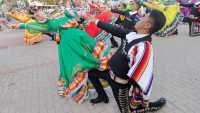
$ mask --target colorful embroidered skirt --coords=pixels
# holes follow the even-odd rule
[[[41,33],[30,33],[29,31],[25,30],[25,35],[24,40],[25,44],[30,45],[35,44],[33,43],[41,42],[43,39],[43,34]]]
[[[88,78],[87,71],[95,68],[101,70],[106,70],[108,67],[108,61],[110,54],[111,48],[103,42],[95,40],[96,39],[91,38],[88,34],[81,30],[76,28],[69,28],[71,29],[67,29],[60,32],[61,40],[59,45],[58,46],[59,59],[60,67],[60,75],[58,83],[59,88],[58,89],[58,94],[62,96],[66,96],[71,97],[77,102],[80,103],[84,101],[88,95],[88,89],[89,91],[88,82]]]
[[[172,35],[177,29],[179,23],[182,21],[183,17],[180,13],[177,13],[177,15],[174,19],[174,20],[171,24],[166,26],[160,31],[155,34],[159,36],[161,37],[164,37]]]

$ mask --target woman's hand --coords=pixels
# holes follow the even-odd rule
[[[94,22],[95,23],[97,19],[96,17],[92,15],[88,15],[88,17],[86,19],[90,22]]]
[[[8,24],[9,28],[14,29],[18,29],[19,28],[19,24],[15,23],[13,24]]]
[[[61,27],[66,28],[75,28],[79,26],[78,22],[75,20],[70,20]]]

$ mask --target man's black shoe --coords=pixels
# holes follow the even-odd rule
[[[160,99],[154,102],[150,102],[148,108],[149,108],[151,112],[157,111],[163,107],[166,103],[166,99],[164,98],[160,98]]]
[[[172,35],[178,35],[178,30],[176,29],[177,30],[173,32]]]
[[[98,97],[100,96],[96,97],[98,98],[92,99],[89,101],[93,104],[102,103],[100,102],[108,103],[109,101],[108,97]]]
[[[138,108],[134,109],[132,109],[132,113],[141,113],[154,112],[160,110],[166,103],[166,99],[164,98],[160,98],[160,99],[154,102],[149,102],[149,105],[146,107],[138,106]]]

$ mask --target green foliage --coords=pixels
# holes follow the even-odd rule
[[[53,5],[58,4],[60,0],[39,0],[42,2],[47,5]]]

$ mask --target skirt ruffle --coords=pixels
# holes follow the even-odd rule
[[[58,93],[59,95],[64,97],[68,97],[72,98],[75,102],[80,103],[81,103],[85,100],[89,98],[89,95],[91,95],[91,92],[94,93],[94,89],[92,85],[88,80],[88,72],[86,71],[81,71],[83,72],[78,72],[73,80],[68,87],[65,87],[64,83],[64,79],[61,78],[58,82]],[[112,54],[111,49],[109,46],[104,43],[99,41],[98,43],[97,41],[95,48],[93,50],[93,54],[95,58],[99,59],[100,63],[99,66],[99,70],[103,71],[107,69],[108,69],[108,63],[109,59]],[[108,83],[106,81],[102,81],[101,79],[101,82],[105,88],[108,87]]]

